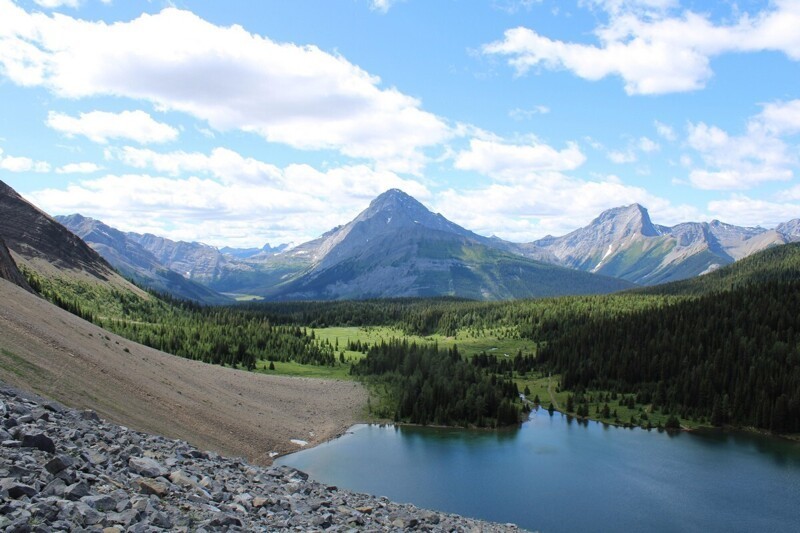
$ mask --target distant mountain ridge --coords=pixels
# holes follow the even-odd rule
[[[144,250],[164,267],[218,292],[256,295],[274,299],[327,299],[448,295],[480,299],[497,299],[613,292],[632,287],[629,283],[611,278],[583,273],[534,260],[536,252],[516,244],[475,234],[430,211],[411,196],[395,189],[380,195],[351,222],[333,229],[316,239],[291,248],[283,245],[277,249],[265,246],[261,251],[228,249],[226,253],[206,244],[179,242],[148,234],[125,233],[123,238],[131,244],[117,246],[117,250]],[[84,231],[87,239],[96,239],[96,248],[112,257],[111,253],[103,244],[103,236]],[[69,223],[69,217],[62,217],[62,221]]]
[[[800,219],[789,221],[773,229],[739,227],[718,221],[681,223],[671,227],[654,224],[645,208],[637,203],[604,211],[588,225],[561,237],[550,236],[528,243],[514,243],[495,237],[484,237],[445,219],[402,191],[394,189],[377,196],[355,219],[301,245],[240,249],[215,247],[199,243],[178,242],[150,234],[124,233],[130,248],[138,248],[153,256],[160,266],[217,292],[256,295],[273,299],[321,299],[450,295],[481,299],[497,299],[619,290],[632,285],[609,287],[603,279],[612,278],[640,285],[653,285],[689,278],[712,271],[766,248],[800,240]],[[601,276],[597,278],[571,278],[571,286],[556,278],[564,272],[545,268],[554,266]],[[547,283],[563,286],[559,289],[545,289]]]
[[[208,304],[218,304],[231,303],[232,300],[201,284],[190,280],[175,271],[165,267],[154,255],[124,233],[94,219],[75,214],[67,216],[57,216],[55,219],[81,238],[125,276],[148,288],[180,298]]]
[[[275,299],[336,299],[447,295],[487,300],[571,294],[590,294],[616,291],[632,286],[611,278],[584,274],[531,259],[507,251],[508,243],[480,236],[449,221],[440,214],[434,214],[412,197],[396,188],[380,195],[352,221],[281,255],[305,266],[299,274],[288,278],[268,291],[266,295]]]
[[[558,264],[586,271],[604,274],[644,285],[653,285],[692,277],[709,272],[772,246],[800,240],[800,221],[796,220],[783,224],[772,230],[734,226],[715,220],[709,223],[684,223],[671,227],[653,224],[646,209],[637,203],[627,206],[607,210],[586,226],[561,237],[548,237],[535,241],[530,245],[553,254]]]

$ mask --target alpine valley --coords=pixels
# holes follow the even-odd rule
[[[309,242],[292,247],[285,245],[252,249],[218,248],[199,243],[177,242],[150,234],[124,233],[95,220],[76,214],[55,218],[84,240],[120,272],[149,288],[205,303],[219,303],[229,297],[252,295],[271,300],[317,300],[447,296],[484,300],[607,293],[643,285],[653,285],[702,275],[768,247],[800,240],[800,220],[795,219],[772,229],[740,227],[717,221],[699,223],[689,222],[670,227],[653,224],[646,209],[638,204],[606,210],[588,225],[561,237],[550,236],[524,244],[478,235],[434,213],[412,197],[395,188],[378,196],[354,219]]]

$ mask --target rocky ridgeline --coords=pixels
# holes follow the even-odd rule
[[[138,432],[102,421],[93,411],[77,411],[0,386],[0,530],[8,532],[88,531],[114,532],[187,531],[355,531],[417,530],[422,531],[519,531],[514,525],[503,526],[393,503],[386,499],[346,491],[309,480],[306,474],[290,467],[257,467],[239,459],[222,457],[214,453],[197,450],[187,443]]]

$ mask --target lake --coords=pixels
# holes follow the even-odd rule
[[[749,434],[718,431],[672,433],[610,427],[594,422],[583,422],[541,409],[517,430],[489,431],[367,425],[357,425],[342,438],[277,459],[276,463],[297,467],[318,481],[432,509],[504,523],[512,522],[528,529],[549,532],[574,531],[800,531],[800,443]]]

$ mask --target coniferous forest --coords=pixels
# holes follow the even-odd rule
[[[147,297],[43,279],[28,271],[27,278],[34,289],[64,308],[132,340],[187,358],[248,369],[255,369],[257,361],[285,361],[324,366],[349,365],[351,375],[379,385],[391,407],[383,415],[410,423],[494,426],[518,422],[522,410],[513,376],[535,371],[561,376],[561,388],[580,395],[594,390],[620,394],[677,417],[709,420],[712,424],[754,427],[780,433],[800,433],[800,245],[786,245],[763,252],[707,276],[650,289],[612,295],[497,302],[478,302],[448,298],[326,302],[261,303],[223,307],[204,307],[151,294]],[[467,332],[477,336],[490,329],[533,342],[537,351],[505,360],[480,352],[470,360],[454,349],[403,341],[348,345],[366,355],[358,361],[345,361],[337,343],[315,338],[310,328],[335,326],[391,326],[408,334],[452,336]]]

